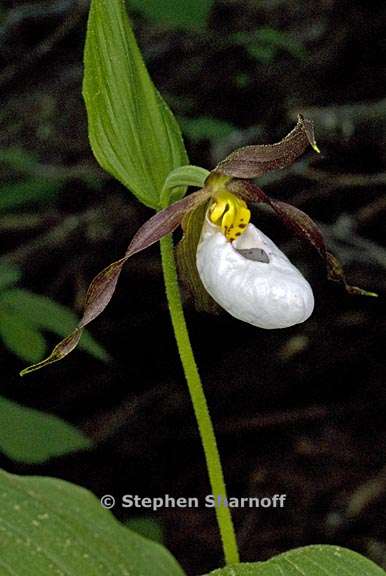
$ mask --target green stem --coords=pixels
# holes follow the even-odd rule
[[[226,489],[216,439],[205,396],[193,353],[183,310],[177,276],[172,237],[170,235],[161,239],[161,253],[164,278],[168,303],[177,344],[192,402],[205,455],[209,478],[212,492],[215,497],[220,496],[226,499]],[[239,556],[233,524],[229,508],[224,506],[215,507],[226,564],[239,563]]]

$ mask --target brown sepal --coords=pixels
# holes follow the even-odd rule
[[[248,179],[261,176],[273,170],[281,169],[292,165],[298,157],[302,155],[310,144],[315,151],[319,152],[314,135],[313,123],[299,114],[297,124],[293,130],[280,142],[268,145],[253,145],[244,147],[236,150],[218,164],[216,171],[229,176]]]

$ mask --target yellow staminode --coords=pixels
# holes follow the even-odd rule
[[[228,240],[232,241],[236,239],[244,232],[248,225],[250,218],[250,212],[245,202],[229,192],[224,191],[217,194],[209,210],[209,218],[212,223],[221,227],[223,233]]]

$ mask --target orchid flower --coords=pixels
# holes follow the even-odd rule
[[[23,375],[62,359],[77,346],[83,329],[103,311],[112,297],[122,268],[129,258],[155,243],[181,225],[185,234],[177,249],[180,274],[193,294],[198,308],[213,309],[213,300],[236,318],[262,328],[283,328],[305,321],[312,313],[314,300],[311,287],[298,270],[269,238],[251,223],[248,204],[265,204],[271,207],[281,221],[315,249],[326,263],[328,278],[341,282],[350,294],[375,295],[348,284],[338,261],[327,249],[320,231],[311,218],[294,206],[271,198],[250,180],[273,170],[289,166],[310,146],[319,153],[315,140],[312,122],[299,115],[297,125],[284,139],[275,144],[247,146],[237,150],[220,163],[206,178],[203,188],[171,204],[151,217],[135,234],[124,256],[100,272],[93,280],[88,289],[83,316],[75,330],[55,347],[48,358],[23,370]]]
[[[218,304],[236,318],[261,328],[270,329],[288,327],[306,320],[313,311],[314,299],[311,287],[298,270],[275,244],[261,231],[249,222],[250,212],[244,202],[231,194],[223,193],[214,202],[206,213],[201,235],[197,250],[197,267],[200,278],[206,290]]]

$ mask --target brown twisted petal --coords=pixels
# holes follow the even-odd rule
[[[44,367],[65,357],[76,347],[79,341],[84,327],[101,314],[111,299],[116,287],[122,269],[127,260],[135,254],[147,248],[158,241],[164,236],[174,231],[180,224],[185,214],[201,203],[205,202],[209,196],[209,191],[201,190],[182,199],[152,216],[135,234],[128,247],[124,257],[112,263],[99,273],[92,281],[87,292],[83,315],[76,329],[56,346],[48,357],[40,362],[30,366],[21,371],[22,376]]]
[[[248,202],[257,203],[263,203],[269,205],[284,224],[294,232],[298,236],[312,246],[324,260],[326,267],[329,280],[340,282],[344,285],[346,291],[351,294],[363,295],[376,297],[377,294],[365,290],[348,284],[341,264],[336,257],[331,254],[327,249],[322,233],[316,224],[309,216],[299,209],[292,205],[269,197],[266,193],[253,183],[248,181],[235,179],[229,182],[227,186],[230,191],[238,195]]]

